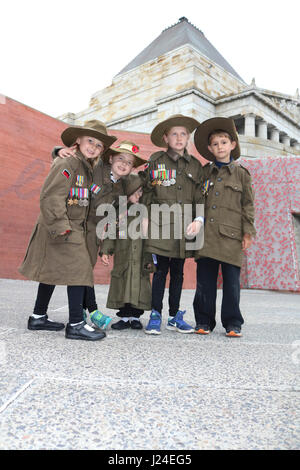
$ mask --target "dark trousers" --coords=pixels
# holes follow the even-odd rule
[[[157,259],[157,269],[153,276],[152,285],[152,308],[161,313],[163,306],[163,300],[167,274],[170,269],[169,299],[169,316],[175,316],[179,310],[183,279],[183,272],[185,259],[172,258],[156,255]]]
[[[83,320],[83,303],[85,291],[85,286],[67,286],[68,301],[69,307],[69,323],[77,323]],[[38,287],[38,291],[35,305],[33,313],[37,315],[45,315],[47,312],[49,303],[52,295],[56,285],[51,285],[40,283]]]
[[[95,293],[94,287],[86,286],[85,287],[84,294],[83,307],[86,311],[86,308],[89,312],[90,313],[98,309]]]
[[[126,303],[124,307],[120,308],[119,312],[117,312],[117,316],[122,318],[127,317],[132,317],[139,318],[144,312],[144,310],[138,309],[132,306],[128,303]]]
[[[196,324],[208,325],[212,331],[216,324],[215,315],[216,317],[217,282],[219,267],[221,265],[223,280],[223,293],[221,309],[221,321],[224,328],[228,326],[241,326],[244,322],[239,306],[240,298],[240,268],[233,265],[209,258],[202,258],[197,261],[197,286],[193,304]]]

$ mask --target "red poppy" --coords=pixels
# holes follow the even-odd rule
[[[139,147],[135,146],[132,147],[132,152],[135,153],[137,153],[139,151]]]

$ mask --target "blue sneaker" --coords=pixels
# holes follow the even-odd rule
[[[160,329],[161,327],[161,314],[155,310],[152,310],[148,324],[144,330],[146,334],[151,334],[160,335],[161,333]]]
[[[194,328],[186,323],[183,319],[183,315],[187,312],[185,311],[181,311],[179,310],[176,315],[175,317],[169,317],[169,319],[166,328],[170,330],[178,331],[178,332],[186,334],[194,332]]]
[[[104,314],[98,310],[94,310],[96,311],[91,312],[90,317],[91,322],[99,328],[103,329],[103,330],[107,328],[107,327],[112,320],[113,319]]]

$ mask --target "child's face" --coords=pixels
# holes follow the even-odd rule
[[[110,157],[109,161],[111,165],[111,170],[114,176],[120,178],[120,177],[128,175],[131,171],[134,165],[134,163],[135,157],[132,155],[124,153],[119,153],[121,154],[110,156]]]
[[[88,136],[85,136],[77,138],[76,142],[79,146],[79,148],[81,152],[86,159],[93,159],[99,157],[102,152],[103,152],[104,148],[104,144],[99,140],[93,137]]]
[[[178,153],[182,155],[183,155],[185,149],[188,143],[190,135],[186,128],[181,126],[177,126],[171,128],[166,135],[163,136],[165,142],[168,146],[169,147]]]
[[[128,201],[132,203],[132,204],[136,204],[138,203],[141,196],[142,196],[143,192],[142,188],[139,188],[138,190],[133,193],[133,194],[128,197]]]
[[[209,151],[213,154],[217,161],[224,162],[222,163],[227,163],[230,161],[230,157],[232,150],[234,150],[236,146],[236,142],[235,141],[231,141],[229,137],[225,135],[213,135],[210,140],[210,145],[208,145],[208,147]]]

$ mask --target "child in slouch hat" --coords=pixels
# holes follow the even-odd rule
[[[204,179],[203,192],[205,196],[205,212],[204,247],[194,254],[197,261],[197,286],[194,301],[194,311],[196,323],[195,333],[208,334],[215,328],[217,282],[219,267],[221,265],[223,280],[223,296],[221,310],[221,321],[228,337],[242,337],[241,328],[244,321],[239,308],[240,294],[240,270],[243,258],[243,251],[250,247],[256,232],[254,224],[254,204],[250,172],[234,161],[240,157],[240,151],[238,138],[233,119],[218,117],[203,122],[196,130],[194,139],[196,148],[202,156],[211,161],[204,168]]]

